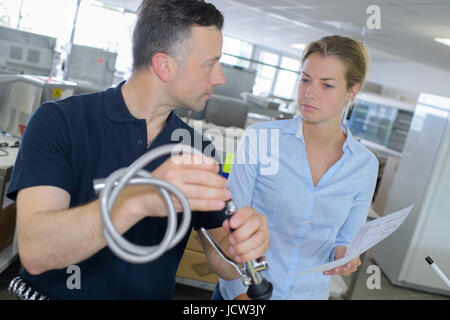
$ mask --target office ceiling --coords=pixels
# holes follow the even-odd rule
[[[373,61],[391,61],[408,60],[421,63],[450,72],[450,48],[433,40],[435,38],[450,38],[450,0],[208,0],[214,4],[224,13],[225,21],[224,33],[228,35],[254,43],[274,48],[297,55],[301,54],[300,50],[292,48],[292,44],[310,42],[326,35],[337,34],[349,36],[362,40],[368,48]],[[367,14],[367,8],[372,5],[377,5],[380,10],[381,29],[375,29],[371,30],[367,28],[367,21],[373,15],[373,11]],[[126,8],[131,11],[135,11],[141,0],[105,0],[102,2]]]

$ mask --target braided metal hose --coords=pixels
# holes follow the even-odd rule
[[[165,145],[154,149],[146,153],[139,158],[128,167],[117,170],[110,175],[105,179],[99,179],[94,181],[94,188],[96,192],[100,192],[99,198],[101,215],[103,224],[103,230],[104,236],[109,247],[117,256],[126,261],[133,263],[146,263],[156,259],[172,248],[181,241],[188,231],[191,220],[191,212],[188,200],[180,190],[173,185],[165,181],[153,177],[151,173],[142,169],[151,162],[160,157],[169,154],[176,155],[181,152],[202,155],[198,150],[186,145],[176,144],[178,145]],[[157,189],[166,205],[168,212],[168,217],[167,228],[163,239],[158,245],[152,246],[142,246],[131,243],[118,233],[111,220],[111,213],[115,202],[120,192],[127,185],[148,185],[153,186]],[[181,202],[183,217],[182,222],[177,231],[177,213],[171,198],[170,193],[176,197]]]

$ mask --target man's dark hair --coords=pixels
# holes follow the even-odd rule
[[[191,28],[193,25],[208,26],[215,26],[220,30],[222,29],[224,20],[222,13],[213,5],[205,2],[204,0],[143,0],[138,10],[138,16],[133,35],[133,71],[137,71],[151,64],[152,59],[155,54],[159,52],[170,54],[176,54],[173,51],[174,46],[191,35]]]

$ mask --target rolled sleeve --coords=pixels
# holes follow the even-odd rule
[[[367,183],[362,187],[359,193],[355,196],[353,205],[346,220],[339,231],[332,251],[330,255],[330,261],[334,259],[334,252],[336,247],[341,246],[348,246],[351,241],[360,227],[366,222],[368,213],[370,208],[376,184],[378,173],[378,162],[375,158],[369,167]]]
[[[230,281],[224,280],[220,278],[219,281],[219,285],[220,291],[225,300],[232,300],[241,294],[247,292],[247,287],[243,284],[241,279],[240,278]]]

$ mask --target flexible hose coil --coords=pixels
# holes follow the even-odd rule
[[[98,180],[94,181],[94,188],[96,191],[100,190],[99,200],[104,236],[109,248],[119,257],[124,260],[131,263],[146,263],[156,259],[172,248],[181,241],[188,231],[190,227],[191,217],[191,212],[188,200],[178,188],[168,182],[153,177],[151,173],[142,169],[149,163],[162,156],[169,154],[175,155],[181,152],[202,155],[198,150],[186,145],[177,144],[175,145],[165,145],[154,149],[146,153],[133,162],[129,167],[116,170],[104,180]],[[162,240],[158,245],[152,246],[142,246],[131,243],[118,233],[111,220],[112,209],[117,198],[121,191],[126,185],[148,185],[153,186],[157,189],[166,205],[168,212],[168,219],[166,232]],[[181,224],[177,231],[177,212],[170,196],[170,194],[174,195],[181,203],[183,216]]]

